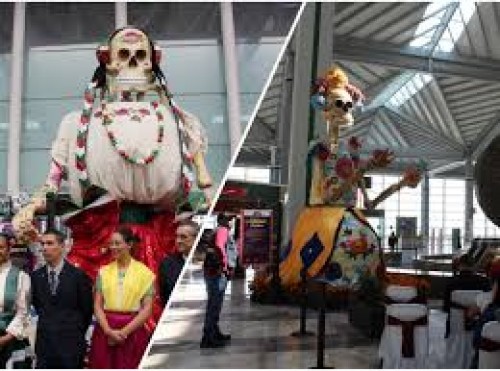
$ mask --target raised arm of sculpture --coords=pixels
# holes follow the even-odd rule
[[[421,170],[416,166],[409,166],[405,171],[402,178],[398,182],[393,184],[388,187],[377,196],[374,200],[369,200],[366,194],[365,199],[365,208],[370,209],[374,209],[381,203],[394,194],[400,191],[403,187],[407,187],[414,188],[418,185],[421,179]]]

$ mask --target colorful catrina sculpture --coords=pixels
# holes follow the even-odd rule
[[[142,241],[135,255],[156,273],[158,262],[174,249],[176,207],[193,199],[194,185],[192,181],[197,180],[197,190],[206,193],[206,203],[212,182],[204,162],[204,153],[207,147],[206,136],[199,120],[175,104],[167,88],[165,77],[159,67],[161,52],[144,31],[133,27],[126,27],[113,33],[106,44],[98,48],[97,57],[99,64],[90,83],[85,91],[82,110],[68,113],[63,119],[51,151],[52,160],[46,184],[16,216],[14,222],[18,236],[28,241],[37,234],[32,222],[34,213],[45,208],[46,193],[59,191],[63,179],[67,181],[71,198],[78,210],[65,218],[65,224],[72,229],[73,244],[68,259],[94,277],[99,267],[109,261],[110,255],[105,247],[112,233],[119,224],[128,224]]]
[[[335,67],[329,69],[326,74],[313,85],[311,102],[314,107],[320,110],[327,126],[327,139],[311,142],[308,160],[312,174],[309,196],[309,206],[302,210],[295,224],[290,245],[280,266],[280,279],[285,287],[298,284],[301,270],[305,269],[309,277],[325,278],[333,283],[346,287],[351,287],[357,284],[363,275],[378,276],[383,270],[383,263],[379,238],[360,210],[356,209],[358,188],[363,192],[366,209],[373,209],[385,199],[405,186],[416,187],[420,180],[420,170],[414,166],[407,169],[401,181],[385,190],[375,200],[369,201],[363,177],[370,170],[387,166],[393,159],[393,154],[386,150],[375,150],[367,160],[360,156],[361,143],[355,136],[343,141],[339,139],[339,131],[354,124],[352,113],[354,104],[363,99],[363,93],[349,84],[347,77],[341,69]]]

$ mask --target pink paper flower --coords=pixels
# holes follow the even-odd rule
[[[354,165],[351,159],[350,159],[346,157],[341,157],[343,158],[338,159],[335,166],[335,170],[337,174],[338,177],[342,179],[348,179],[353,175],[354,171]]]

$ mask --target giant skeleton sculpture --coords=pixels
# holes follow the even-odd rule
[[[375,150],[367,160],[360,156],[361,142],[355,137],[340,139],[340,132],[354,123],[352,112],[354,105],[364,98],[360,90],[349,84],[347,77],[341,69],[334,67],[313,84],[311,104],[320,111],[327,126],[327,138],[323,140],[316,140],[311,143],[308,158],[311,171],[311,182],[309,196],[309,205],[301,211],[295,224],[290,244],[280,264],[280,279],[285,288],[299,283],[302,269],[309,277],[322,278],[343,287],[352,287],[359,283],[361,277],[366,274],[377,277],[383,272],[383,262],[379,238],[360,210],[356,208],[358,189],[362,190],[365,209],[374,209],[384,200],[405,186],[416,187],[420,180],[420,170],[418,166],[411,166],[407,168],[401,180],[389,187],[373,200],[369,200],[363,176],[371,170],[388,166],[395,158],[389,150]]]
[[[161,52],[144,31],[134,27],[126,27],[113,32],[106,45],[100,46],[97,51],[98,66],[84,95],[83,110],[70,113],[63,118],[51,150],[52,160],[46,184],[14,218],[14,225],[19,238],[29,241],[36,237],[37,231],[33,223],[34,214],[46,208],[46,194],[59,191],[63,179],[67,181],[72,201],[78,207],[77,211],[65,217],[65,223],[71,229],[73,242],[68,259],[94,277],[99,267],[109,261],[110,255],[106,248],[110,236],[119,224],[128,223],[141,240],[135,255],[156,273],[158,262],[174,249],[175,211],[180,204],[198,200],[197,206],[208,203],[211,180],[204,162],[204,152],[207,146],[205,133],[198,119],[175,104],[168,90],[165,77],[159,67]],[[192,183],[196,177],[198,188]]]

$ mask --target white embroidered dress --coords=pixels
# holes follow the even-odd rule
[[[99,109],[94,109],[89,126],[86,159],[90,183],[105,189],[113,198],[148,204],[168,205],[172,203],[181,188],[181,166],[182,162],[178,128],[171,110],[161,105],[158,109],[164,117],[164,132],[163,141],[159,147],[159,154],[152,163],[144,165],[131,164],[122,158],[109,139],[106,127],[102,123],[102,116]],[[113,117],[109,128],[129,156],[139,158],[146,158],[157,146],[159,122],[154,110],[149,102],[116,102],[107,104],[107,109]],[[64,117],[60,125],[58,135],[52,146],[52,159],[67,170],[71,196],[76,205],[83,205],[77,169],[75,165],[75,154],[77,147],[77,134],[81,112],[72,112]],[[187,135],[186,145],[190,154],[206,150],[206,137],[200,121],[194,116],[184,111],[186,120],[185,127]],[[126,110],[129,114],[118,114]]]

